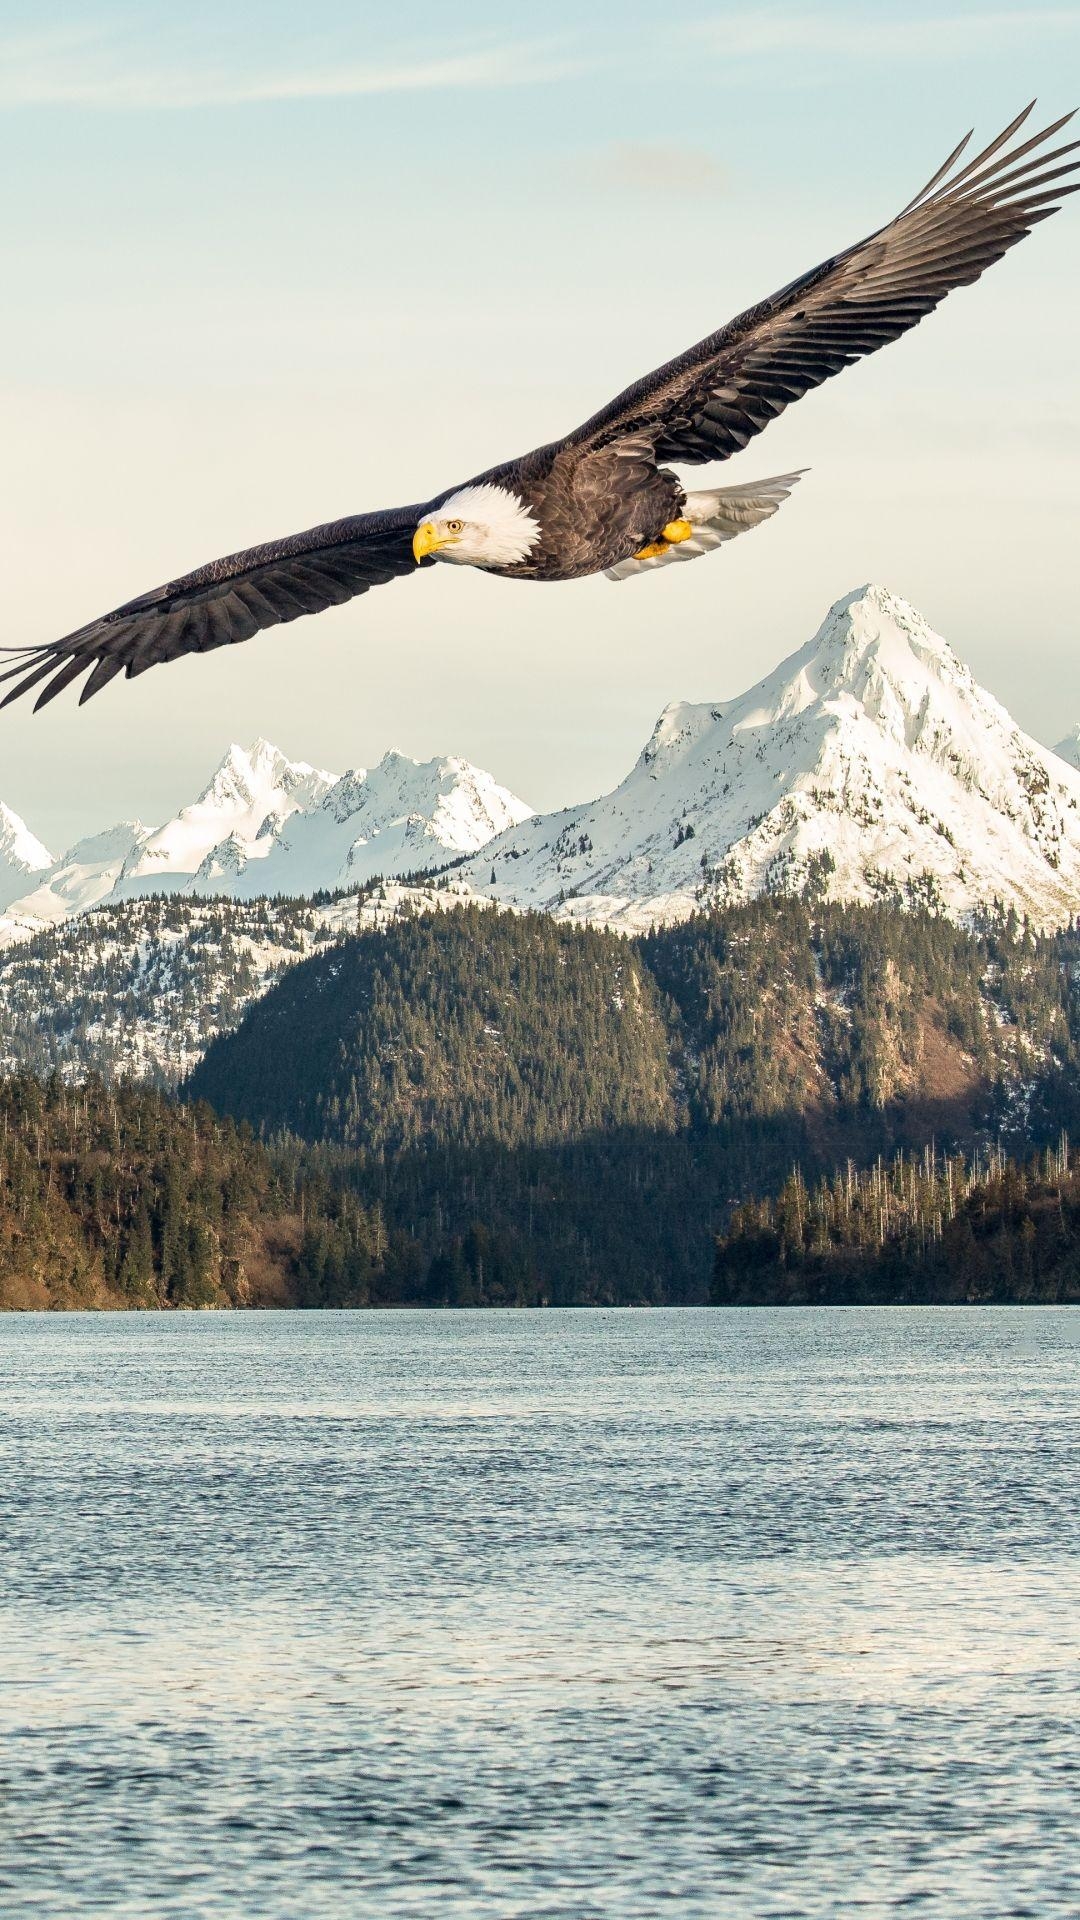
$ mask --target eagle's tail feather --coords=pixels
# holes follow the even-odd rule
[[[643,559],[631,557],[606,570],[606,578],[620,581],[672,562],[695,559],[771,517],[788,497],[801,476],[805,469],[762,480],[687,494],[684,515],[694,528],[691,537]]]

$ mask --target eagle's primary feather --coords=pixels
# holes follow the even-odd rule
[[[426,504],[349,518],[218,560],[127,603],[54,643],[10,650],[21,657],[0,678],[16,680],[3,705],[44,682],[39,708],[85,672],[84,701],[122,671],[130,678],[159,663],[247,639],[258,630],[325,609],[416,569],[427,550],[462,559],[508,577],[555,581],[607,571],[619,579],[640,568],[626,566],[642,551],[666,559],[665,528],[686,528],[687,558],[741,529],[736,520],[714,539],[683,517],[689,496],[662,463],[695,464],[729,459],[805,392],[911,329],[953,289],[971,283],[1080,185],[1077,141],[1049,146],[1071,115],[1010,146],[1032,110],[1030,105],[977,157],[959,168],[970,134],[900,215],[864,240],[827,260],[626,390],[567,437],[446,490]],[[477,500],[493,488],[508,495],[503,520],[538,528],[518,557],[507,559],[505,545],[484,546],[484,528],[452,515],[454,499]],[[740,516],[746,526],[766,516],[761,511]],[[761,500],[782,482],[761,482]],[[766,496],[769,513],[785,494]]]

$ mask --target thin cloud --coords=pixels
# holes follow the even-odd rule
[[[726,185],[726,174],[714,157],[701,149],[654,143],[618,143],[593,155],[589,170],[594,184],[600,188],[636,195],[714,195]]]
[[[966,54],[1030,36],[1037,31],[1075,34],[1080,26],[1080,11],[1072,7],[1015,7],[899,20],[835,9],[795,11],[768,8],[740,9],[724,13],[722,20],[697,23],[694,36],[712,45],[728,59],[739,59],[790,53],[819,53],[856,58],[920,58],[930,55]]]
[[[116,110],[173,110],[448,89],[494,88],[552,80],[580,70],[551,47],[526,44],[479,47],[437,59],[295,66],[251,71],[238,61],[236,68],[198,70],[179,64],[145,66],[121,61],[113,48],[91,32],[72,32],[0,42],[0,108],[68,105]]]

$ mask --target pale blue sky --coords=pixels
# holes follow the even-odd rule
[[[1028,5],[566,5],[511,10],[478,0],[397,10],[333,0],[70,6],[0,0],[2,240],[0,522],[4,641],[44,640],[212,555],[347,512],[412,499],[564,431],[624,384],[900,208],[972,122],[987,139],[1035,92],[1047,120],[1080,101],[1080,6]],[[53,846],[132,810],[153,821],[190,794],[231,738],[266,734],[291,753],[333,767],[369,763],[385,750],[467,753],[539,806],[589,796],[622,776],[668,698],[721,698],[740,690],[808,636],[834,598],[871,576],[913,599],[1032,732],[1051,740],[1080,718],[1078,602],[1080,206],[1063,213],[909,338],[800,403],[727,470],[732,478],[810,465],[803,488],[772,525],[706,561],[616,588],[601,579],[542,591],[443,568],[239,648],[116,684],[82,713],[64,699],[35,721],[23,706],[0,715],[0,794]]]

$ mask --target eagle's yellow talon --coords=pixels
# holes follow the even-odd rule
[[[636,552],[633,557],[638,560],[644,560],[664,555],[672,545],[677,545],[690,538],[694,531],[692,523],[683,518],[668,523],[663,529],[660,538],[656,541],[648,544]]]

